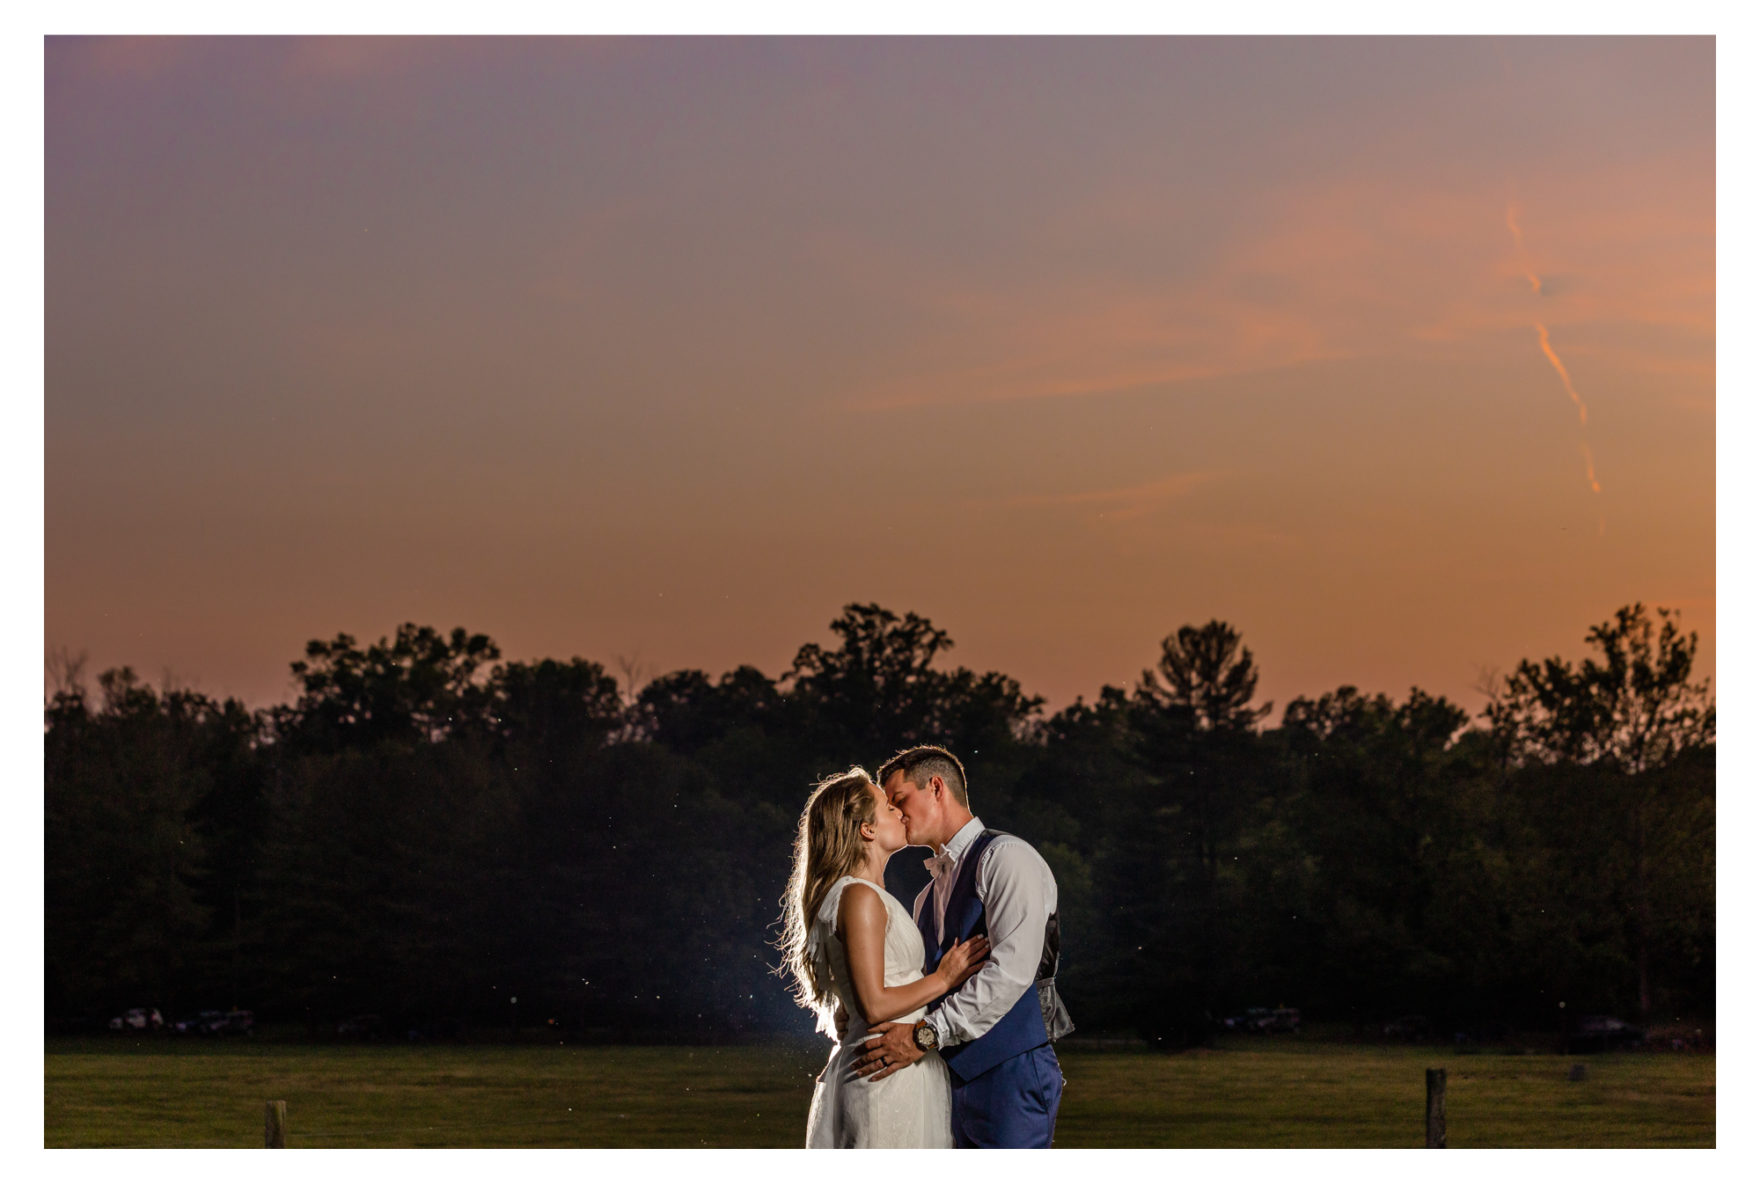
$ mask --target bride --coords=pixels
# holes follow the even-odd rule
[[[815,1086],[808,1118],[807,1148],[952,1148],[951,1099],[946,1065],[936,1051],[876,1082],[854,1076],[850,1061],[878,1023],[921,1019],[927,1003],[954,990],[979,969],[989,945],[982,935],[954,945],[931,975],[924,976],[925,946],[909,912],[884,889],[883,874],[888,858],[907,843],[901,817],[864,770],[856,767],[818,783],[798,820],[792,876],[784,899],[783,968],[793,975],[795,1001],[818,1015],[818,1028],[838,1042]]]

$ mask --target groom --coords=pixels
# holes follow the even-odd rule
[[[982,969],[955,992],[932,1004],[926,1018],[913,1025],[886,1022],[873,1028],[883,1033],[855,1061],[855,1073],[876,1080],[920,1059],[928,1050],[939,1050],[951,1073],[954,1136],[958,1147],[1049,1148],[1064,1080],[1051,1041],[1071,1028],[1053,984],[1058,954],[1057,887],[1049,867],[1035,850],[1020,838],[988,830],[969,811],[964,769],[952,752],[937,746],[921,746],[895,754],[875,775],[890,803],[902,812],[908,842],[936,850],[928,865],[933,878],[915,900],[915,917],[927,950],[925,969],[932,971],[952,942],[985,932],[992,946]]]

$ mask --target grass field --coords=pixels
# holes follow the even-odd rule
[[[45,1054],[45,1146],[261,1147],[265,1100],[288,1101],[288,1147],[798,1147],[813,1082],[827,1049],[810,1043],[731,1047],[493,1046],[314,1046],[249,1042],[191,1043],[163,1040],[49,1043]],[[1553,1055],[1457,1055],[1446,1049],[1257,1040],[1175,1055],[1065,1048],[1060,1053],[1068,1082],[1056,1132],[1058,1147],[1414,1147],[1423,1145],[1424,1068],[1446,1066],[1449,1146],[1462,1147],[1709,1147],[1715,1144],[1715,1057],[1708,1055],[1615,1054],[1582,1058]],[[1587,1079],[1568,1081],[1570,1064],[1585,1063]]]

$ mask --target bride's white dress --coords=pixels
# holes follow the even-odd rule
[[[883,888],[854,876],[845,876],[834,884],[815,917],[809,935],[815,969],[849,1014],[848,1027],[815,1086],[808,1121],[807,1148],[952,1148],[950,1085],[946,1066],[937,1051],[877,1082],[850,1073],[851,1060],[870,1033],[851,983],[846,951],[835,931],[840,895],[848,885],[871,887],[881,896],[887,916],[884,950],[884,983],[891,988],[921,979],[925,954],[921,935],[907,910]],[[891,1021],[912,1022],[923,1017],[924,1007]]]

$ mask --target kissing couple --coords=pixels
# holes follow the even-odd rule
[[[795,1000],[818,1016],[818,1028],[837,1042],[814,1087],[806,1138],[807,1148],[1049,1148],[1064,1081],[1052,1044],[1073,1027],[1053,984],[1059,955],[1056,881],[1042,857],[1024,839],[987,829],[970,811],[964,766],[944,747],[921,746],[897,753],[872,777],[857,767],[816,784],[798,821],[791,882],[784,898],[783,970],[792,975]],[[907,845],[931,847],[930,881],[916,897],[913,914],[885,890],[884,869],[892,854]]]

